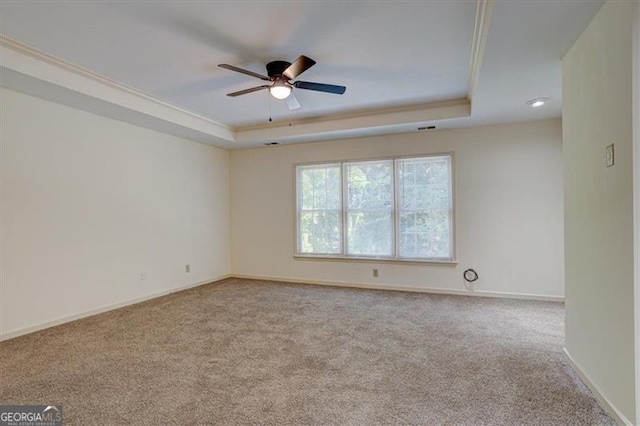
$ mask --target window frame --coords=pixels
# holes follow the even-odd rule
[[[395,159],[391,158],[384,158],[380,159],[373,159],[348,161],[344,161],[340,163],[342,170],[341,174],[342,182],[342,207],[343,211],[342,224],[342,231],[341,235],[342,239],[341,252],[340,256],[348,258],[377,259],[396,259],[397,252],[395,247],[396,233],[396,216],[395,212],[396,208],[395,190]],[[357,211],[357,209],[349,209],[349,193],[348,189],[349,185],[348,177],[346,170],[349,164],[382,162],[385,161],[391,163],[391,189],[392,187],[390,217],[391,221],[390,234],[392,239],[391,244],[391,256],[361,255],[351,255],[347,254],[349,246],[348,235],[348,223],[350,211]]]
[[[457,220],[456,197],[456,168],[454,152],[437,152],[420,154],[386,157],[343,159],[329,161],[293,163],[294,197],[294,223],[293,244],[294,253],[293,258],[297,260],[308,260],[350,262],[400,263],[414,264],[457,265]],[[399,215],[398,207],[399,198],[398,193],[399,187],[398,170],[395,160],[427,158],[430,157],[449,157],[449,171],[451,198],[451,213],[450,217],[451,233],[451,259],[399,257],[400,248]],[[392,256],[385,256],[349,255],[345,252],[348,235],[345,210],[348,184],[345,174],[345,164],[350,164],[377,161],[391,161],[392,169],[392,206],[391,215],[392,223],[391,236]],[[340,189],[341,208],[340,212],[341,234],[340,254],[333,254],[301,253],[300,248],[300,207],[301,199],[298,168],[302,166],[321,166],[323,165],[339,165],[341,182]]]
[[[340,254],[305,253],[301,252],[301,240],[299,235],[300,231],[300,219],[301,209],[299,204],[302,199],[300,189],[298,182],[300,175],[298,172],[298,166],[320,166],[337,165],[340,176],[340,187],[339,206],[338,217],[339,221],[344,227],[344,200],[343,193],[344,189],[343,180],[343,169],[342,162],[338,161],[329,161],[327,162],[298,164],[294,165],[294,203],[295,215],[294,250],[295,256],[302,256],[307,257],[311,256],[322,257],[329,257],[342,256],[344,251],[343,232],[341,232]]]

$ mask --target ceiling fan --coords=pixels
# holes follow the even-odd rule
[[[227,96],[234,97],[262,90],[268,89],[270,93],[274,98],[282,100],[286,98],[288,108],[292,110],[300,107],[299,103],[292,92],[292,88],[311,90],[342,95],[346,90],[345,86],[334,85],[303,81],[291,81],[317,63],[314,60],[301,54],[293,63],[278,60],[270,62],[266,65],[267,72],[266,76],[252,71],[243,69],[232,65],[224,64],[218,64],[219,67],[251,76],[271,83],[227,94]]]

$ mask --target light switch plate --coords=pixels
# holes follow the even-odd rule
[[[612,143],[606,147],[606,167],[612,167],[615,163],[615,161],[614,144]]]

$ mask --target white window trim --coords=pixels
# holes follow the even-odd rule
[[[319,162],[306,162],[293,164],[294,189],[293,193],[294,199],[293,205],[294,209],[294,242],[293,246],[294,252],[293,259],[298,260],[350,262],[367,263],[371,262],[380,263],[394,263],[424,265],[445,266],[449,265],[454,266],[458,264],[457,255],[457,234],[456,177],[457,171],[454,152],[430,153],[401,156],[358,159],[347,159]],[[397,220],[398,184],[396,173],[396,160],[401,159],[432,157],[442,157],[449,156],[450,160],[451,201],[452,207],[451,218],[451,259],[423,258],[401,258],[397,257],[399,250],[398,228],[399,224]],[[344,163],[391,160],[393,171],[393,206],[392,213],[393,227],[392,232],[393,238],[392,257],[386,256],[360,256],[348,255],[344,253],[347,235],[346,234],[344,207],[346,193],[345,189],[346,181],[344,177]],[[303,166],[325,165],[340,164],[341,194],[340,219],[342,224],[341,237],[341,254],[310,254],[300,253],[299,240],[299,205],[300,195],[298,167]]]

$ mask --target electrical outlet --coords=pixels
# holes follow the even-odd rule
[[[374,267],[373,272],[373,277],[378,277],[379,275],[378,269],[375,269]]]
[[[190,264],[186,264],[185,267],[185,273],[190,273]]]
[[[140,275],[140,280],[146,280],[146,272],[141,272]]]

